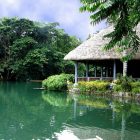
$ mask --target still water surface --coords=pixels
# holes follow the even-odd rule
[[[40,83],[16,83],[8,82],[2,83],[1,81],[0,86],[0,140],[60,140],[73,140],[94,138],[97,135],[101,137],[105,140],[140,140],[140,107],[139,102],[117,100],[107,99],[102,98],[90,96],[76,95],[70,95],[66,93],[50,92],[34,89],[41,86]]]

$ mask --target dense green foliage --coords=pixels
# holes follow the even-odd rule
[[[140,93],[140,81],[136,81],[130,76],[131,77],[125,76],[125,77],[121,75],[119,75],[117,80],[114,81],[113,90],[113,91],[118,92],[123,92],[121,91],[126,92],[130,92],[130,94]]]
[[[104,94],[108,95],[123,96],[137,96],[135,95],[140,94],[140,81],[137,81],[135,80],[131,77],[119,75],[118,74],[118,78],[115,80],[111,82],[105,81],[95,80],[97,81],[79,81],[77,85],[74,84],[74,86],[71,82],[67,84],[70,92],[72,91],[77,93],[86,94],[90,94],[94,95],[95,94],[104,95]],[[77,91],[71,90],[74,89],[75,89],[76,87]],[[120,95],[118,94],[119,92],[120,94]]]
[[[125,92],[129,92],[131,94],[140,94],[140,82],[138,81],[134,82],[126,82],[119,84],[118,83],[114,85],[113,90],[115,92],[120,92],[124,91]]]
[[[128,92],[132,90],[131,82],[133,82],[134,81],[132,77],[124,76],[121,75],[117,77],[119,78],[116,80],[116,84],[120,85],[121,90],[125,92]]]
[[[70,36],[62,29],[58,28],[59,24],[57,23],[47,23],[49,24],[34,22],[32,21],[27,19],[11,18],[4,18],[0,20],[0,79],[7,80],[15,80],[38,79],[43,79],[53,74],[58,74],[64,72],[69,73],[73,73],[73,67],[74,67],[72,62],[67,62],[63,60],[64,56],[71,50],[80,44],[79,40],[72,36]]]
[[[109,88],[110,83],[106,81],[92,81],[88,82],[80,81],[82,82],[78,82],[78,88],[79,88],[81,93],[92,93],[105,92],[110,89]]]
[[[136,82],[131,82],[132,92],[133,93],[140,93],[140,82],[138,81]]]
[[[72,74],[61,74],[59,75],[55,75],[51,76],[44,80],[43,79],[42,85],[43,87],[49,90],[56,90],[60,91],[63,90],[67,90],[67,83],[68,81],[72,81],[73,83],[74,77]]]
[[[138,49],[140,45],[140,39],[137,35],[136,32],[136,28],[135,28],[140,21],[140,15],[139,17],[140,9],[140,1],[138,0],[81,0],[81,2],[83,5],[80,10],[83,11],[87,11],[91,13],[90,19],[91,18],[93,24],[96,24],[100,22],[105,19],[107,19],[109,23],[113,24],[114,26],[114,31],[107,35],[105,36],[110,38],[110,42],[105,46],[105,49],[109,49],[117,45],[120,49],[120,51],[123,51],[128,49],[129,47],[129,54],[125,57],[125,60],[127,60],[131,59],[138,50]]]

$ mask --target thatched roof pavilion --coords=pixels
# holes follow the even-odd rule
[[[64,57],[64,60],[71,60],[77,62],[85,62],[83,63],[92,62],[101,62],[106,61],[107,63],[113,61],[117,61],[114,64],[113,78],[115,79],[116,77],[116,69],[115,71],[118,62],[121,60],[123,53],[119,52],[117,47],[112,49],[108,51],[106,51],[105,52],[104,47],[109,41],[109,39],[104,37],[107,34],[113,31],[113,26],[111,26],[107,28],[102,30],[96,34],[94,34],[91,38],[87,40],[70,52]],[[140,60],[140,51],[138,51],[138,52],[133,59],[134,60]],[[138,24],[139,25],[136,28],[137,34],[140,38],[140,24]],[[126,63],[124,67],[127,67],[127,65]]]

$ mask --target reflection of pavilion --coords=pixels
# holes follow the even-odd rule
[[[102,98],[100,99],[98,98],[86,97],[75,95],[70,95],[66,97],[59,96],[58,94],[47,94],[43,96],[43,98],[49,105],[49,109],[52,109],[53,114],[50,115],[50,117],[55,116],[53,122],[55,122],[52,126],[52,134],[53,136],[54,132],[58,133],[70,131],[75,136],[78,138],[84,139],[91,138],[95,138],[97,134],[97,136],[99,136],[105,140],[139,140],[140,134],[138,133],[140,129],[140,126],[136,124],[139,122],[139,115],[137,115],[138,107],[138,105],[135,109],[133,105],[133,112],[131,111],[132,114],[129,114],[130,109],[131,109],[132,105],[128,103],[127,104],[118,102],[111,102],[111,99],[107,100]],[[133,122],[133,124],[130,123]]]
[[[128,140],[133,139],[138,140],[140,136],[140,134],[127,130],[127,122],[126,117],[124,112],[120,112],[120,120],[117,120],[115,117],[117,113],[113,110],[115,110],[115,106],[111,106],[113,107],[110,109],[109,108],[105,109],[99,109],[88,107],[82,106],[77,103],[77,100],[74,100],[74,120],[75,121],[71,120],[66,124],[66,128],[64,129],[72,131],[77,137],[84,139],[88,138],[92,138],[96,136],[97,135],[101,137],[106,140]],[[129,128],[131,131],[131,126],[129,126]],[[137,129],[135,132],[138,132]],[[135,122],[135,120],[132,121]],[[82,114],[80,113],[83,112]],[[75,126],[77,127],[72,127]]]

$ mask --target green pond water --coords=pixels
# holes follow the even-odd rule
[[[0,82],[0,140],[64,140],[70,140],[87,139],[96,137],[96,135],[100,136],[104,140],[140,140],[140,106],[139,101],[135,102],[131,100],[120,100],[106,98],[102,98],[91,96],[76,95],[72,94],[56,92],[48,92],[43,90],[35,89],[34,88],[42,87],[40,83],[30,83]]]

